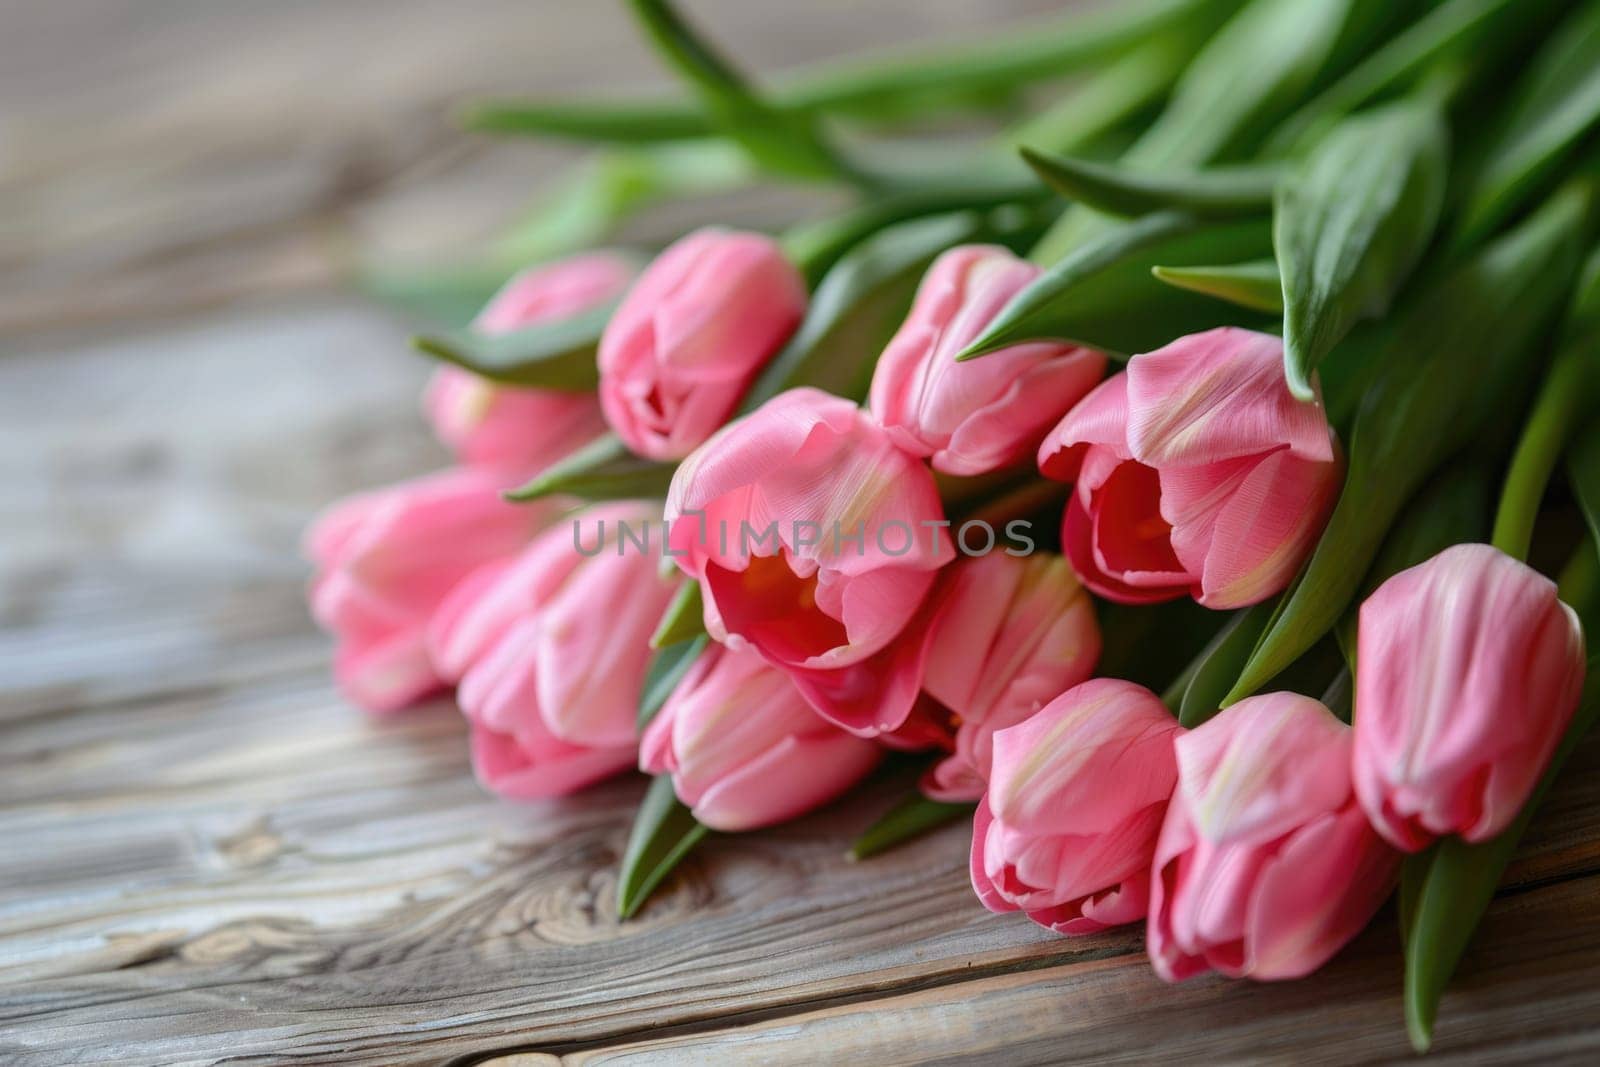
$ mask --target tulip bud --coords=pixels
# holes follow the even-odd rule
[[[978,475],[1011,465],[1031,454],[1049,427],[1101,380],[1105,358],[1093,350],[1048,341],[1018,344],[969,363],[956,363],[956,356],[986,328],[1008,301],[1035,279],[1042,269],[1000,247],[975,245],[954,248],[939,257],[923,278],[910,314],[880,357],[871,385],[870,410],[897,445],[917,456],[930,457],[934,469],[953,475]]]
[[[1496,836],[1514,820],[1541,776],[1577,707],[1586,667],[1583,632],[1574,611],[1558,599],[1555,584],[1526,565],[1487,544],[1463,544],[1451,548],[1385,582],[1360,608],[1354,767],[1355,788],[1373,826],[1400,849],[1417,851],[1438,835],[1457,834],[1474,843]]]
[[[781,394],[719,433],[678,466],[666,505],[672,556],[701,586],[707,630],[715,639],[736,649],[751,648],[788,673],[820,713],[850,731],[870,737],[904,724],[921,683],[921,637],[896,640],[915,619],[938,569],[954,557],[933,477],[920,462],[896,448],[878,426],[852,403],[810,388]]]
[[[1047,476],[1077,483],[1063,521],[1063,545],[1076,570],[1093,592],[1124,604],[1154,602],[1189,594],[1206,607],[1222,609],[1252,605],[1284,589],[1314,545],[1338,492],[1341,468],[1322,405],[1295,400],[1286,383],[1279,338],[1234,328],[1221,328],[1179,339],[1157,351],[1132,357],[1125,371],[1108,379],[1067,415],[1040,446],[1039,466]]]
[[[549,508],[512,505],[501,500],[497,478],[479,469],[458,468],[342,500],[319,517],[306,534],[305,552],[319,570],[311,590],[311,610],[318,623],[338,637],[334,677],[348,699],[372,712],[400,710],[444,686],[428,655],[425,634],[431,617],[457,584],[482,566],[514,555],[550,516]]]
[[[674,592],[658,573],[662,548],[650,507],[632,502],[593,508],[545,533],[513,564],[475,574],[443,610],[430,638],[446,669],[461,673],[457,700],[473,726],[475,767],[481,782],[492,791],[515,797],[549,796],[569,792],[634,764],[637,751],[635,719],[650,658],[649,637]],[[634,537],[656,537],[642,549]]]
[[[722,831],[749,830],[794,818],[835,798],[870,772],[882,752],[876,744],[849,734],[818,717],[787,677],[751,652],[738,652],[715,645],[708,647],[673,692],[644,734],[640,754],[640,768],[652,774],[671,774],[677,795],[703,825]]]
[[[959,560],[942,573],[935,618],[931,624],[923,690],[955,718],[953,753],[934,767],[923,780],[922,791],[935,799],[950,801],[978,800],[989,777],[995,732],[1019,723],[1092,674],[1102,644],[1092,602],[1063,556],[1042,553],[1024,557],[995,553]]]
[[[1158,974],[1170,982],[1215,969],[1230,976],[1270,980],[1302,977],[1321,966],[1362,929],[1392,889],[1400,858],[1369,826],[1355,798],[1350,781],[1351,731],[1319,702],[1294,693],[1276,692],[1245,699],[1175,741],[1179,780],[1162,827],[1152,872],[1147,951]]]
[[[804,279],[773,240],[762,235],[711,228],[696,231],[670,246],[644,271],[606,327],[599,346],[600,398],[606,420],[631,450],[644,457],[661,460],[682,458],[728,420],[757,371],[778,351],[801,320],[807,301]]]
[[[438,437],[466,464],[491,467],[525,476],[535,473],[604,431],[597,398],[594,394],[502,386],[457,367],[443,365],[434,374],[424,394],[424,409]],[[574,316],[616,299],[627,286],[635,270],[627,258],[605,253],[589,253],[522,272],[506,284],[475,319],[474,330],[494,336]]]
[[[970,875],[981,902],[993,912],[1023,910],[1035,921],[1062,934],[1081,934],[1136,921],[1145,914],[1150,864],[1164,812],[1176,778],[1173,743],[1181,728],[1156,696],[1131,682],[1098,678],[1068,690],[1026,721],[995,733],[990,787],[975,816]]]

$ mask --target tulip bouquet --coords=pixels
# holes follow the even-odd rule
[[[1405,1001],[1413,1042],[1426,1048],[1442,990],[1550,781],[1600,709],[1583,635],[1600,613],[1600,156],[1600,4],[1497,0],[1137,0],[931,54],[899,53],[758,88],[663,0],[631,0],[641,25],[690,93],[682,100],[483,104],[468,115],[476,128],[595,142],[600,157],[520,243],[521,268],[467,327],[418,339],[442,363],[424,397],[428,418],[459,461],[451,470],[338,503],[308,533],[314,615],[339,639],[334,674],[355,704],[387,714],[451,687],[470,726],[474,770],[485,788],[514,799],[557,797],[634,768],[653,775],[622,866],[618,905],[626,918],[706,831],[752,832],[841,797],[893,750],[924,765],[917,790],[855,843],[860,858],[945,820],[972,819],[971,877],[978,901],[1070,936],[1145,920],[1151,964],[1168,981],[1208,971],[1259,981],[1302,977],[1330,959],[1394,894],[1405,941]],[[854,197],[842,212],[773,235],[710,227],[653,254],[557,248],[596,241],[637,203],[759,180],[831,184]],[[1003,128],[983,144],[949,130],[999,119]]]

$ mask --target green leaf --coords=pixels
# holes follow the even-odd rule
[[[623,856],[618,879],[618,914],[621,919],[631,918],[665,877],[709,831],[697,821],[689,809],[678,800],[670,776],[662,775],[653,780],[641,803]]]
[[[703,633],[696,637],[659,647],[652,656],[641,691],[637,717],[637,729],[641,734],[661,709],[670,695],[690,670],[709,642],[709,637]]]
[[[1228,4],[1210,0],[1144,0],[1106,4],[1099,9],[1019,26],[963,43],[894,50],[811,67],[774,79],[770,104],[784,111],[826,113],[871,118],[924,117],[931,107],[968,105],[976,101],[991,101],[1031,82],[1059,77],[1119,56],[1148,42],[1155,34],[1180,30],[1183,40],[1210,27]],[[646,143],[711,136],[718,131],[692,101],[639,99],[610,101],[488,101],[470,104],[462,118],[469,128],[493,133],[548,136],[617,143]]]
[[[1178,713],[1180,724],[1187,728],[1196,727],[1216,714],[1223,700],[1271,618],[1276,602],[1269,601],[1235,612],[1198,659],[1198,666],[1183,693]]]
[[[695,91],[717,129],[738,141],[759,164],[775,173],[801,178],[828,178],[853,175],[853,170],[824,139],[809,115],[775,108],[759,97],[739,72],[710,46],[666,0],[629,0],[630,7],[660,53]]]
[[[1034,81],[1058,78],[1090,67],[1143,45],[1157,32],[1193,24],[1208,28],[1235,0],[1136,0],[1111,3],[1048,20],[1022,23],[991,36],[964,43],[873,54],[812,69],[779,82],[773,97],[789,108],[852,114],[898,114],[930,98],[938,100],[1008,91]]]
[[[847,253],[904,221],[962,211],[995,208],[1004,206],[1042,204],[1047,197],[1034,181],[1008,175],[992,176],[979,173],[958,182],[942,182],[878,197],[863,205],[833,217],[792,227],[781,239],[786,256],[805,274],[811,286],[817,286]],[[918,244],[917,237],[882,236],[882,243],[872,247],[895,247],[903,243]],[[991,220],[987,218],[969,218],[944,225],[973,227]],[[904,233],[915,234],[923,231],[912,229]]]
[[[1240,319],[1214,300],[1161,284],[1151,276],[1153,266],[1183,266],[1259,258],[1270,250],[1270,232],[1265,220],[1243,220],[1208,224],[1185,213],[1159,212],[1101,231],[1047,270],[1013,298],[958,359],[975,358],[1021,342],[1047,338],[1081,344],[1119,356],[1158,348],[1176,337]]]
[[[605,434],[545,470],[525,484],[504,494],[506,499],[516,502],[529,502],[553,495],[573,496],[585,501],[597,501],[664,497],[675,469],[673,465],[640,458],[631,453],[615,434]]]
[[[1443,204],[1447,164],[1447,129],[1438,107],[1426,102],[1404,102],[1352,117],[1332,129],[1278,189],[1274,213],[1274,249],[1283,284],[1285,368],[1292,393],[1306,401],[1315,397],[1311,376],[1320,361],[1358,320],[1383,314],[1419,259],[1431,238]]]
[[[740,411],[749,412],[775,395],[798,385],[812,385],[843,396],[860,396],[878,352],[900,324],[925,270],[946,248],[980,239],[990,230],[984,214],[966,211],[904,222],[887,227],[858,244],[838,259],[815,291],[802,324],[783,350],[768,364],[745,398]]]
[[[1175,169],[1192,169],[1223,159],[1244,157],[1294,100],[1299,99],[1330,62],[1367,38],[1394,6],[1383,0],[1252,0],[1206,43],[1182,74],[1165,109],[1123,156],[1122,162],[1131,168],[1154,173]],[[1106,221],[1092,212],[1075,207],[1065,212],[1031,255],[1036,263],[1053,264],[1098,233]]]
[[[949,803],[932,800],[914,791],[860,835],[852,845],[848,854],[851,860],[861,860],[880,853],[930,830],[961,818],[970,818],[976,806],[971,803]]]
[[[705,634],[702,593],[698,581],[690,579],[682,582],[668,606],[650,639],[650,647],[659,651]]]
[[[1582,336],[1560,347],[1525,425],[1504,481],[1491,540],[1494,546],[1517,559],[1526,560],[1532,544],[1534,526],[1551,476],[1580,419],[1593,410],[1600,367],[1595,360],[1594,337]]]
[[[1310,88],[1341,47],[1367,36],[1386,5],[1369,0],[1253,0],[1210,40],[1185,71],[1167,108],[1129,153],[1129,162],[1154,169],[1179,164],[1196,165],[1238,154],[1254,145],[1278,118]]]
[[[1442,993],[1487,908],[1521,838],[1567,760],[1600,714],[1600,659],[1590,659],[1583,698],[1550,763],[1517,819],[1500,835],[1475,845],[1453,836],[1438,842],[1420,879],[1413,871],[1413,887],[1407,895],[1413,900],[1406,944],[1405,1007],[1408,1032],[1414,1049],[1423,1053],[1430,1045]]]
[[[489,256],[482,262],[466,261],[442,264],[371,262],[357,263],[354,272],[353,283],[365,294],[435,328],[465,329],[487,303],[515,272],[515,265]]]
[[[1451,465],[1443,474],[1435,475],[1406,507],[1405,512],[1386,537],[1356,597],[1340,623],[1338,638],[1348,661],[1355,662],[1360,603],[1390,577],[1427,560],[1452,545],[1481,540],[1488,529],[1492,487],[1485,465],[1473,461]]]
[[[1157,105],[1167,96],[1183,65],[1199,40],[1186,35],[1170,33],[1156,36],[1103,69],[1092,72],[1066,90],[1056,101],[1018,121],[999,138],[1008,146],[1036,145],[1055,152],[1073,153],[1093,149],[1117,129]]]
[[[1568,475],[1572,490],[1583,514],[1596,548],[1600,550],[1600,420],[1591,419],[1590,423],[1578,437],[1569,454]]]
[[[620,101],[510,101],[488,100],[471,102],[460,114],[460,123],[465,129],[485,133],[527,135],[618,144],[645,144],[710,137],[716,132],[706,118],[690,104],[670,101],[648,100]]]
[[[1519,15],[1517,9],[1531,7],[1526,0],[1446,0],[1383,43],[1333,83],[1286,119],[1268,141],[1268,151],[1282,152],[1322,124],[1360,108],[1386,92],[1414,81],[1444,60],[1471,55],[1480,59],[1485,42],[1517,35],[1505,33],[1506,15]]]
[[[1152,275],[1166,284],[1226,301],[1249,310],[1279,315],[1283,309],[1281,279],[1276,261],[1270,258],[1236,264],[1181,267],[1158,265],[1152,268]]]
[[[1064,196],[1111,215],[1135,217],[1163,210],[1183,211],[1202,218],[1226,218],[1265,213],[1272,205],[1273,191],[1283,171],[1276,163],[1183,172],[1145,173],[1122,166],[1071,158],[1023,146],[1019,150],[1022,157],[1049,186]]]
[[[1542,187],[1560,163],[1600,121],[1600,6],[1589,4],[1580,8],[1548,37],[1515,96],[1499,135],[1486,154],[1487,165],[1474,182],[1458,227],[1460,244],[1469,245],[1484,237]]]
[[[1572,492],[1588,526],[1591,541],[1577,549],[1559,576],[1558,589],[1560,597],[1577,611],[1586,632],[1592,634],[1600,624],[1600,420],[1591,419],[1589,425],[1578,434],[1569,452],[1567,473]]]
[[[1380,357],[1380,377],[1367,389],[1352,432],[1345,484],[1325,530],[1303,574],[1226,699],[1228,705],[1251,694],[1328,633],[1348,606],[1397,512],[1436,466],[1462,445],[1527,382],[1529,354],[1567,295],[1592,218],[1594,190],[1582,181],[1567,187],[1534,215],[1428,291],[1403,317]]]
[[[591,391],[599,384],[596,351],[601,334],[615,307],[615,302],[576,315],[507,333],[490,336],[463,329],[442,335],[413,337],[412,344],[418,350],[437,359],[460,366],[490,380],[504,384],[571,391]]]
[[[674,197],[707,195],[751,184],[758,175],[747,154],[734,145],[718,142],[699,142],[686,144],[614,149],[596,153],[569,170],[495,244],[498,258],[520,265],[565,255],[607,240],[621,223],[648,205]]]

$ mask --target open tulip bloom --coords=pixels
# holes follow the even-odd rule
[[[1583,626],[1600,614],[1594,539],[1600,528],[1600,370],[1595,364],[1600,272],[1600,189],[1583,162],[1600,122],[1590,66],[1570,59],[1600,35],[1595,5],[1423,5],[1328,4],[1309,22],[1302,0],[1199,0],[1132,14],[1116,48],[1056,29],[1088,92],[1147,39],[1186,59],[1116,107],[1063,108],[997,137],[1033,167],[971,173],[966,150],[916,155],[922,167],[889,166],[873,130],[1002,96],[1043,72],[1032,44],[895,64],[795,102],[733,75],[670,5],[643,4],[654,42],[713,107],[615,105],[514,111],[517,129],[683,143],[640,152],[632,180],[653,197],[719,191],[757,175],[828,185],[847,208],[776,234],[708,225],[653,249],[577,251],[517,271],[468,328],[417,341],[442,359],[423,410],[454,466],[335,504],[306,533],[312,615],[334,636],[333,678],[354,705],[388,715],[454,688],[480,783],[513,802],[563,797],[630,770],[653,775],[618,885],[625,916],[705,831],[753,832],[832,804],[864,823],[853,788],[894,748],[908,795],[855,843],[860,857],[971,812],[937,847],[969,849],[971,882],[981,906],[1073,936],[1144,921],[1150,960],[1160,977],[1302,978],[1328,961],[1377,914],[1404,870],[1406,1012],[1413,1042],[1426,1047],[1441,994],[1529,819],[1596,711]],[[875,121],[840,141],[835,111]],[[1500,40],[1534,42],[1526,63],[1508,63]]]

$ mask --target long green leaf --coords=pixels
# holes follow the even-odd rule
[[[1199,658],[1199,663],[1183,693],[1178,712],[1180,723],[1187,728],[1196,727],[1215,715],[1221,707],[1221,703],[1269,622],[1275,607],[1275,602],[1269,601],[1236,612]]]
[[[1489,526],[1492,486],[1486,467],[1480,462],[1460,462],[1435,477],[1406,507],[1405,512],[1384,540],[1356,598],[1342,619],[1337,635],[1348,661],[1355,663],[1360,604],[1387,579],[1430,558],[1452,545],[1483,540]]]
[[[688,673],[709,642],[709,636],[702,635],[661,647],[653,654],[641,691],[637,717],[637,729],[641,734],[659,712],[673,691]]]
[[[938,827],[961,818],[970,818],[976,806],[970,803],[949,803],[932,800],[914,791],[859,836],[851,846],[848,855],[852,860],[861,860],[877,854]]]
[[[1219,299],[1249,310],[1280,315],[1283,309],[1282,284],[1276,262],[1271,258],[1236,264],[1183,267],[1160,265],[1152,266],[1152,275],[1166,284]]]
[[[1118,356],[1152,350],[1180,335],[1239,320],[1224,304],[1156,282],[1150,273],[1155,266],[1180,266],[1253,259],[1267,254],[1271,237],[1265,220],[1241,220],[1208,224],[1187,214],[1159,212],[1101,232],[1041,274],[1005,306],[982,336],[957,357],[965,361],[1025,341],[1048,338],[1083,344]]]
[[[802,324],[783,350],[769,363],[744,399],[741,410],[748,412],[778,393],[801,384],[815,385],[840,395],[858,395],[869,376],[874,358],[900,323],[926,267],[947,247],[980,239],[993,231],[984,213],[965,211],[900,223],[883,229],[840,257],[816,289]]]
[[[1440,109],[1427,101],[1407,101],[1356,116],[1334,127],[1278,190],[1274,214],[1274,253],[1282,275],[1285,368],[1291,390],[1304,401],[1315,398],[1311,377],[1318,363],[1359,319],[1382,314],[1429,244],[1444,201],[1448,134]]]
[[[517,502],[529,502],[554,495],[572,496],[587,501],[656,498],[665,496],[675,467],[670,464],[643,459],[633,455],[615,434],[605,434],[544,471],[525,484],[504,494],[506,499]]]
[[[520,265],[564,255],[608,240],[621,223],[648,205],[678,196],[705,196],[750,184],[759,176],[748,155],[735,145],[719,142],[609,149],[592,155],[570,170],[494,243],[497,257]]]
[[[425,354],[464,368],[490,380],[511,385],[571,391],[592,391],[598,384],[596,352],[600,336],[616,305],[612,303],[568,318],[492,336],[464,330],[437,336],[413,337],[412,346]]]
[[[1160,103],[1169,92],[1197,40],[1181,34],[1168,33],[1156,36],[1101,70],[1097,70],[1066,90],[1062,96],[1036,113],[1029,114],[1001,135],[1001,143],[1013,148],[1031,144],[1055,152],[1074,153],[1092,150],[1126,123]]]
[[[631,918],[671,870],[704,838],[708,831],[677,798],[670,775],[654,778],[641,803],[623,856],[618,879],[618,914],[621,919]]]
[[[775,108],[759,97],[739,72],[710,46],[666,0],[629,0],[630,7],[658,50],[695,91],[717,128],[739,142],[758,163],[774,172],[801,178],[828,178],[853,175],[853,168],[826,142],[809,115]]]
[[[688,103],[642,99],[622,101],[488,100],[469,102],[458,118],[464,129],[485,133],[527,135],[616,144],[651,144],[709,137],[716,132],[702,114]]]
[[[1600,370],[1592,337],[1585,337],[1561,347],[1545,380],[1520,438],[1504,482],[1491,542],[1508,555],[1525,560],[1531,547],[1535,521],[1550,478],[1569,439],[1583,416],[1593,410]]]
[[[1185,41],[1192,29],[1206,30],[1236,4],[1238,0],[1144,0],[1108,3],[1094,10],[1022,25],[968,42],[889,51],[812,67],[774,79],[770,99],[773,107],[790,112],[812,112],[872,118],[923,117],[930,106],[991,101],[1032,82],[1059,77],[1113,59],[1148,42],[1155,35],[1180,30]],[[606,142],[645,143],[707,137],[719,132],[692,100],[629,99],[612,101],[483,101],[470,104],[462,117],[467,127],[493,133],[562,137]]]
[[[1526,0],[1446,0],[1367,55],[1364,59],[1287,118],[1268,141],[1268,151],[1281,152],[1321,125],[1360,108],[1389,91],[1414,81],[1443,61],[1475,52],[1499,30],[1501,37],[1516,37],[1504,32],[1506,23],[1520,20],[1507,17],[1533,6]]]
[[[669,646],[688,641],[705,634],[702,591],[697,581],[690,579],[682,583],[669,604],[650,639],[650,647],[661,651]]]
[[[1283,172],[1280,166],[1272,164],[1182,172],[1149,173],[1114,165],[1062,156],[1023,146],[1019,154],[1048,185],[1067,197],[1108,214],[1133,217],[1164,210],[1182,211],[1203,218],[1225,218],[1264,213],[1271,207],[1274,189]]]
[[[1410,914],[1406,939],[1405,1008],[1408,1031],[1414,1048],[1421,1053],[1430,1047],[1439,1004],[1445,988],[1489,904],[1522,836],[1569,757],[1600,715],[1600,659],[1591,659],[1582,701],[1550,763],[1517,819],[1501,835],[1476,845],[1455,837],[1443,839],[1433,850],[1424,873],[1410,872],[1414,886],[1402,896]]]
[[[1394,10],[1387,0],[1252,0],[1206,43],[1182,74],[1164,111],[1121,158],[1130,168],[1152,172],[1200,167],[1221,159],[1242,158],[1334,59],[1368,37],[1375,25]],[[1106,227],[1105,218],[1078,207],[1065,212],[1031,255],[1040,264],[1053,264]]]
[[[869,249],[893,248],[902,243],[917,244],[917,239],[901,235],[924,232],[916,229],[890,230],[901,222],[958,212],[984,210],[1014,205],[1024,208],[1043,204],[1048,195],[1033,181],[1007,175],[991,176],[980,173],[958,182],[943,182],[880,196],[860,206],[828,218],[795,226],[783,234],[782,242],[786,256],[797,265],[812,286],[817,286],[846,254],[870,241]],[[994,216],[964,218],[960,224],[970,227],[993,222]],[[947,220],[944,225],[953,227],[958,224]],[[883,253],[863,252],[864,257]]]
[[[1570,485],[1583,513],[1596,548],[1600,550],[1600,420],[1591,419],[1590,423],[1578,437],[1569,453],[1568,472]]]
[[[1410,310],[1390,338],[1379,378],[1367,391],[1355,421],[1345,485],[1317,547],[1279,616],[1264,636],[1225,702],[1230,704],[1254,692],[1327,634],[1347,608],[1394,517],[1431,471],[1476,431],[1498,406],[1520,393],[1530,371],[1526,356],[1568,294],[1592,220],[1594,189],[1586,182],[1570,185],[1529,219],[1437,285]]]
[[[1182,76],[1168,107],[1129,153],[1128,162],[1153,168],[1179,164],[1198,165],[1247,151],[1314,83],[1338,51],[1368,38],[1383,18],[1394,13],[1392,2],[1373,0],[1253,0],[1205,45]]]
[[[1474,181],[1458,229],[1460,244],[1470,244],[1487,235],[1540,188],[1585,135],[1600,123],[1600,4],[1582,6],[1548,38],[1516,96],[1498,138],[1486,154],[1487,165]]]

